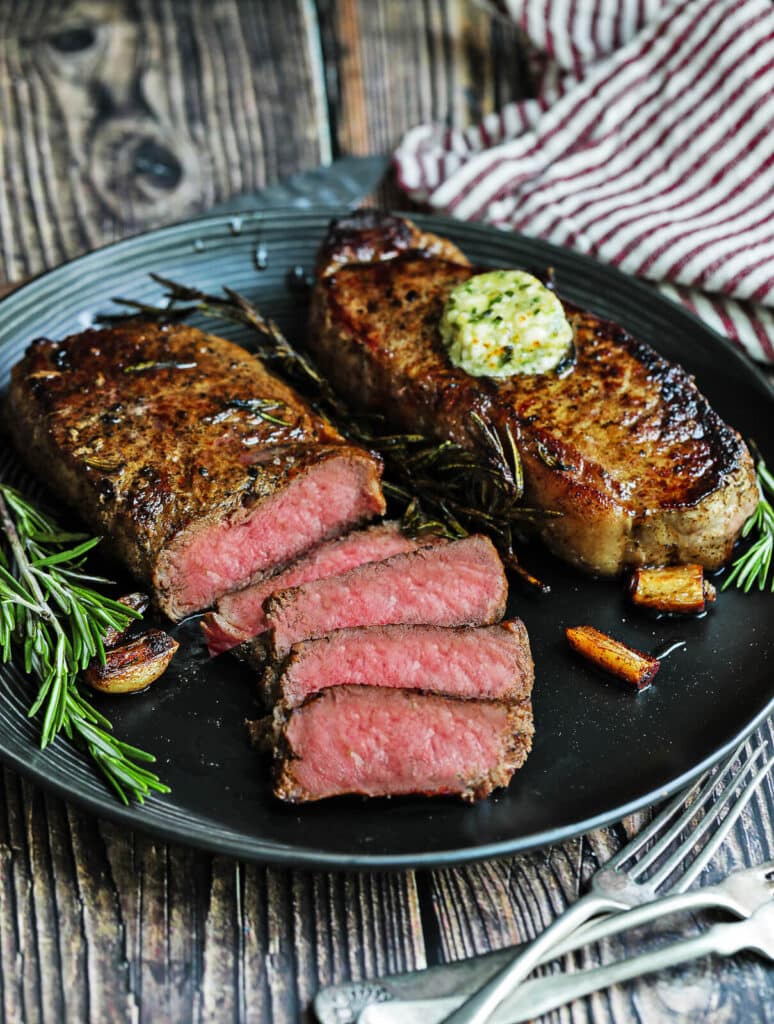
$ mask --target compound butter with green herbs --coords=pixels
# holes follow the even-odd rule
[[[453,289],[446,303],[440,323],[440,332],[452,363],[472,376],[507,377],[513,375],[549,373],[567,359],[572,349],[573,332],[558,297],[534,276],[523,271],[497,270],[474,276]]]

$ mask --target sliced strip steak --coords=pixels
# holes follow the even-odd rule
[[[397,625],[337,630],[325,637],[295,644],[280,668],[267,670],[265,681],[267,697],[280,700],[288,707],[297,706],[322,689],[344,685],[363,685],[431,691],[464,698],[502,699],[516,702],[530,696],[534,678],[534,669],[526,627],[517,619],[493,626],[480,628],[466,627],[450,628],[422,625]]]
[[[291,712],[278,706],[273,719],[276,768],[275,795],[288,802],[302,802],[349,794],[373,796],[414,794],[435,795],[458,795],[470,801],[487,796],[492,790],[508,784],[515,770],[523,764],[531,747],[533,723],[530,701],[512,704],[495,701],[472,701],[402,689],[384,689],[366,686],[344,686],[325,690]]]
[[[83,332],[59,342],[36,340],[13,372],[9,421],[15,444],[34,470],[95,529],[107,537],[115,552],[138,577],[151,585],[159,607],[175,620],[210,605],[222,594],[291,561],[312,547],[384,511],[379,462],[369,453],[347,443],[307,407],[300,397],[239,346],[189,327],[133,323],[108,330]]]
[[[441,341],[439,323],[449,291],[478,272],[452,243],[419,231],[412,223],[373,211],[362,211],[333,222],[321,249],[311,317],[309,347],[337,391],[360,409],[387,413],[394,427],[477,448],[483,443],[470,418],[474,411],[504,437],[510,430],[522,458],[527,504],[563,514],[543,521],[539,533],[552,551],[590,573],[612,575],[628,566],[692,563],[715,569],[727,561],[744,522],[756,507],[758,493],[752,458],[740,436],[715,413],[688,373],[615,325],[562,300],[574,333],[575,364],[567,373],[524,374],[506,378],[472,377],[452,364]]]
[[[358,567],[340,575],[316,581],[272,595],[264,604],[269,630],[272,657],[283,658],[296,642],[329,634],[332,630],[360,626],[399,624],[429,624],[442,626],[485,625],[499,621],[504,613],[507,596],[507,583],[501,560],[489,538],[475,535],[446,544],[397,555],[383,561]]]
[[[398,522],[386,522],[361,531],[355,531],[334,541],[325,543],[285,570],[220,598],[215,611],[203,616],[202,625],[210,654],[214,656],[229,650],[263,632],[267,627],[263,606],[264,600],[274,592],[338,574],[365,563],[379,561],[396,554],[440,542],[438,538],[429,537],[419,540],[404,535]]]

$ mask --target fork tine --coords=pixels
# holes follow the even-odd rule
[[[692,786],[678,794],[651,822],[647,827],[640,832],[613,857],[606,863],[606,867],[613,869],[632,857],[653,837],[658,834],[667,821],[684,808],[686,801],[704,785],[711,792],[723,776],[729,771],[748,740],[744,740],[732,753],[719,772],[713,778],[709,778],[709,772],[700,777]],[[671,827],[654,848],[662,850],[674,840],[675,832]]]
[[[671,838],[665,843],[659,844],[650,849],[632,868],[629,873],[632,878],[637,879],[657,860],[671,843],[694,818],[703,805],[712,802],[699,825],[692,829],[686,838],[667,860],[666,864],[655,873],[650,880],[653,885],[659,885],[663,880],[696,844],[714,822],[719,814],[731,799],[739,784],[754,770],[756,761],[765,751],[765,742],[755,749],[738,773],[729,780],[721,797],[717,799],[716,792],[718,784],[717,777],[711,778],[705,788],[706,792],[686,808],[671,829]]]
[[[747,786],[737,801],[730,809],[719,828],[674,887],[674,891],[680,893],[686,891],[701,873],[729,832],[774,764],[774,757],[771,757],[759,770]]]

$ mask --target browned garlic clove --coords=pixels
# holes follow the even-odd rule
[[[150,603],[150,599],[149,595],[141,592],[135,592],[120,596],[118,602],[135,611],[142,615],[147,609]],[[128,624],[124,630],[117,630],[111,627],[105,630],[102,638],[104,647],[106,650],[119,644],[124,638],[136,620],[134,620]]]
[[[161,630],[152,629],[124,643],[106,650],[106,660],[104,666],[94,661],[84,673],[84,679],[93,689],[110,694],[136,693],[146,689],[163,674],[179,646],[178,642]]]

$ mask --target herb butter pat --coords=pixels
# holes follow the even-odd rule
[[[546,373],[556,368],[571,352],[573,333],[558,297],[535,277],[523,271],[498,270],[474,276],[453,289],[446,303],[440,324],[441,335],[452,363],[472,376],[507,377],[513,375]]]

